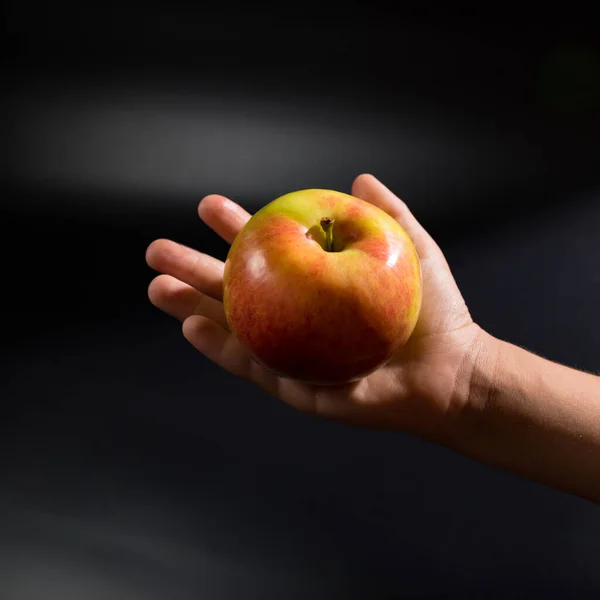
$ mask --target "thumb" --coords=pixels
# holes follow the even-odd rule
[[[420,258],[424,258],[440,250],[433,239],[417,220],[406,204],[374,176],[370,174],[361,174],[354,181],[352,187],[352,195],[368,202],[380,208],[398,221],[408,234],[413,242]]]

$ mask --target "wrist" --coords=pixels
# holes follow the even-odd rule
[[[456,382],[455,397],[453,404],[454,409],[448,415],[441,442],[453,446],[453,441],[467,435],[470,429],[477,427],[476,423],[486,410],[494,401],[499,386],[500,368],[503,342],[479,327],[478,334],[474,339],[467,357]]]
[[[500,388],[501,368],[504,342],[481,329],[481,335],[478,341],[479,346],[469,381],[468,392],[465,407],[465,413],[479,414],[492,404]]]

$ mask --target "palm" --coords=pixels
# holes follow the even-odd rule
[[[248,379],[297,409],[363,426],[408,429],[424,434],[438,427],[451,405],[478,333],[441,251],[402,202],[372,176],[361,176],[353,183],[353,194],[377,205],[397,219],[413,239],[421,260],[424,287],[423,304],[418,324],[408,343],[383,367],[360,381],[340,386],[313,386],[278,377],[258,365],[227,329],[222,303],[222,285],[223,263],[213,258],[166,240],[158,240],[149,247],[147,254],[148,265],[163,273],[150,284],[149,297],[155,305],[183,322],[184,336],[203,354],[233,374]],[[239,206],[220,196],[209,196],[202,201],[199,208],[200,217],[230,244],[250,215]]]

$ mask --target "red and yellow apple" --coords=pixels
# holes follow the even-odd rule
[[[398,222],[382,210],[363,200],[337,191],[309,189],[286,194],[263,207],[250,219],[234,240],[226,260],[223,286],[225,315],[230,329],[260,365],[283,377],[318,384],[340,384],[360,379],[385,364],[398,349],[406,343],[416,326],[422,299],[421,267],[417,253],[408,235]]]

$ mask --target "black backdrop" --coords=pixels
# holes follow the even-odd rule
[[[455,19],[412,19],[373,4],[329,10],[298,5],[292,17],[267,8],[97,5],[35,7],[10,1],[5,3],[2,210],[4,317],[0,389],[0,597],[7,600],[140,599],[500,597],[597,597],[600,592],[600,509],[590,503],[513,476],[402,434],[360,431],[302,416],[210,364],[181,337],[179,324],[150,306],[145,293],[153,275],[144,262],[145,247],[156,237],[169,237],[225,258],[227,247],[195,217],[198,199],[209,192],[227,193],[251,211],[285,192],[310,186],[347,190],[357,173],[371,171],[402,196],[442,245],[476,320],[492,333],[561,362],[596,372],[600,369],[600,245],[600,110],[600,51],[592,18],[523,19],[517,15]]]

